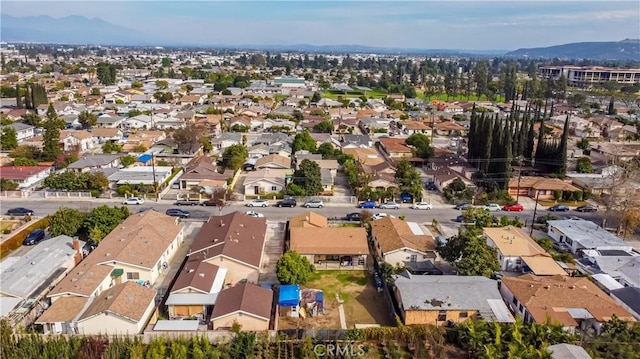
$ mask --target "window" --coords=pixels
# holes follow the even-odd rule
[[[521,304],[519,304],[518,308],[520,313],[521,312],[523,311],[523,305]]]
[[[460,312],[459,314],[459,318],[467,318],[468,316],[468,312],[464,311],[465,312]]]
[[[277,187],[276,186],[272,186],[271,189],[273,191],[277,191]]]
[[[130,280],[136,280],[140,279],[139,276],[139,272],[127,272],[127,279]]]
[[[410,261],[413,262],[417,262],[417,255],[411,255],[410,257]]]
[[[518,302],[515,296],[514,296],[512,300],[512,303],[517,305],[518,303]]]
[[[445,321],[446,319],[446,311],[439,311],[438,318],[437,316],[437,321]]]

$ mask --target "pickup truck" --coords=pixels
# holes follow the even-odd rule
[[[201,201],[197,199],[193,199],[183,198],[185,199],[180,199],[175,202],[174,205],[181,206],[185,205],[192,206],[201,205]]]

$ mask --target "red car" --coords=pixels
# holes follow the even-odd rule
[[[520,204],[514,204],[510,205],[505,205],[503,208],[504,211],[523,211],[524,209],[524,207]]]

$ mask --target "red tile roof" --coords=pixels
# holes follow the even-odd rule
[[[2,166],[0,169],[0,178],[8,180],[24,180],[36,174],[50,169],[52,167],[46,166]]]

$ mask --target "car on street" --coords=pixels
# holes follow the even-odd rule
[[[265,217],[264,214],[258,212],[252,211],[248,211],[243,213],[245,214],[245,215],[256,218],[261,218]]]
[[[129,205],[140,205],[144,203],[145,202],[144,199],[136,197],[132,197],[125,199],[122,203],[122,204]]]
[[[7,211],[7,215],[16,216],[32,216],[34,212],[31,210],[26,208],[20,207],[16,207],[18,208],[12,208]]]
[[[42,229],[36,229],[32,231],[31,231],[23,241],[23,245],[33,245],[37,244],[45,238],[45,231]]]
[[[489,203],[485,205],[480,208],[487,210],[491,212],[497,211],[501,211],[502,209],[503,208],[499,205],[495,203]]]
[[[358,212],[354,212],[352,213],[348,213],[344,218],[345,220],[350,221],[361,221],[361,214]]]
[[[395,218],[394,216],[390,216],[389,214],[382,212],[381,213],[377,213],[372,216],[372,219],[375,220],[376,220],[387,217]]]
[[[413,202],[413,196],[410,194],[406,192],[402,192],[400,196],[402,202],[405,203],[409,203]]]
[[[324,206],[324,204],[322,200],[316,199],[312,199],[314,200],[307,201],[303,206],[306,208],[323,208]]]
[[[431,210],[432,208],[432,204],[427,202],[419,202],[414,204],[409,208],[413,209],[422,210]]]
[[[554,240],[553,244],[553,248],[557,251],[562,253],[566,252],[570,252],[571,248],[564,242],[555,242]]]
[[[515,203],[517,204],[505,205],[503,208],[504,211],[523,211],[524,209],[524,208],[521,204]]]
[[[434,191],[437,190],[437,186],[436,186],[435,182],[430,181],[425,183],[425,188],[430,191]]]
[[[213,199],[209,199],[200,203],[201,206],[216,206],[218,205],[218,201]]]
[[[297,206],[297,202],[295,199],[291,198],[286,198],[276,203],[276,207],[295,207]]]
[[[202,203],[200,200],[196,199],[182,198],[184,199],[180,199],[175,202],[174,205],[181,206],[187,205],[188,206],[192,206],[201,205]]]
[[[569,211],[570,209],[570,208],[564,205],[555,205],[550,207],[549,206],[548,210],[554,212],[562,212]]]
[[[384,203],[381,203],[379,206],[380,209],[399,209],[400,207],[398,203],[392,201],[388,201]]]
[[[454,209],[459,210],[465,210],[473,207],[471,204],[467,203],[462,203],[464,204],[459,204],[454,207]]]
[[[188,211],[177,208],[170,208],[166,210],[165,214],[171,216],[183,218],[187,218],[190,217],[191,213]]]
[[[455,220],[456,222],[466,224],[471,224],[475,223],[475,222],[464,217],[466,216],[462,215],[458,215]]]
[[[598,208],[596,206],[590,205],[584,205],[576,208],[576,211],[581,212],[594,212],[598,211]]]
[[[256,199],[246,204],[246,206],[251,207],[267,207],[269,206],[269,202],[267,200],[263,199]]]
[[[358,206],[358,208],[366,208],[370,209],[378,207],[375,201],[364,201],[366,202],[361,202]]]

